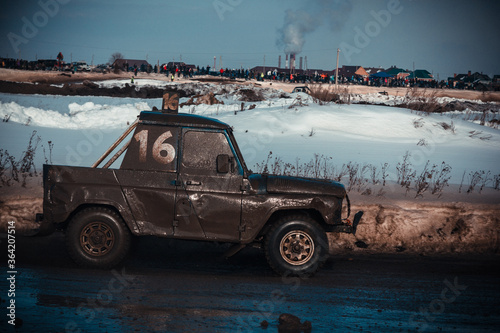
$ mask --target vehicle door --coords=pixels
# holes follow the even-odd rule
[[[173,228],[177,175],[177,157],[180,129],[181,128],[141,124],[136,128],[120,168],[116,173],[126,199],[139,228],[141,234],[164,236],[173,236]]]
[[[232,241],[239,240],[240,234],[241,205],[242,193],[241,188],[243,177],[243,170],[230,143],[227,133],[223,130],[204,130],[188,128],[182,128],[182,144],[179,169],[179,178],[180,186],[177,193],[176,215],[177,225],[174,236],[185,237],[196,231],[197,226],[201,226],[206,238],[215,240]]]

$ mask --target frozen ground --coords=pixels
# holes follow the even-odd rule
[[[284,94],[276,90],[251,88],[261,92],[266,100],[261,102],[244,102],[244,112],[241,108],[240,94],[235,85],[191,84],[191,89],[203,93],[213,90],[224,105],[186,105],[179,111],[217,118],[233,126],[235,134],[248,166],[255,171],[260,171],[272,150],[272,154],[267,164],[270,169],[287,167],[292,174],[312,161],[320,161],[320,175],[337,176],[348,163],[376,171],[374,183],[369,171],[361,175],[360,183],[352,186],[350,194],[355,207],[367,211],[357,236],[345,235],[331,242],[335,250],[358,249],[362,241],[370,249],[383,251],[400,250],[447,252],[462,251],[493,252],[499,249],[500,192],[494,189],[494,179],[500,175],[500,133],[497,129],[481,125],[470,110],[427,115],[409,110],[387,106],[334,104],[320,105],[315,103],[306,94],[289,94],[288,98],[279,98]],[[41,139],[35,160],[38,171],[46,160],[55,164],[89,166],[96,160],[142,111],[161,106],[161,99],[24,95],[0,94],[0,116],[6,121],[0,123],[0,147],[19,159],[33,130]],[[407,190],[396,184],[399,168],[406,153],[410,153],[407,161],[419,177],[427,164],[441,166],[443,162],[451,167],[449,185],[435,195],[429,190],[416,199],[416,189],[414,184]],[[1,212],[3,220],[12,216],[28,222],[32,213],[40,210],[41,182],[35,179],[30,188],[0,187],[0,196],[13,199],[11,206],[4,205]],[[484,187],[480,194],[481,182],[467,195],[475,173],[482,174]],[[385,104],[387,96],[373,94],[366,97],[372,103]],[[171,83],[137,79],[135,84],[164,86]],[[387,162],[387,185],[382,187],[381,168]],[[117,80],[98,84],[112,86],[123,85],[130,80]],[[346,185],[350,184],[349,175],[344,175],[341,179]],[[49,149],[49,140],[54,148]]]

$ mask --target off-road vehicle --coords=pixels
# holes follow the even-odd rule
[[[163,111],[142,111],[138,118],[92,167],[78,167],[55,165],[43,165],[44,190],[43,213],[36,216],[43,229],[59,229],[65,231],[69,254],[78,264],[94,267],[112,267],[124,259],[130,247],[132,236],[152,235],[179,239],[200,240],[234,243],[227,255],[233,255],[249,244],[263,247],[269,265],[280,275],[309,275],[315,272],[329,256],[327,232],[341,232],[354,233],[363,213],[358,211],[351,223],[347,218],[350,213],[350,203],[343,185],[334,181],[252,173],[247,168],[230,126],[217,120],[195,115],[178,113],[178,93],[168,93],[164,95]],[[103,167],[98,167],[114,150],[118,150]],[[118,169],[111,165],[125,153]],[[342,217],[343,202],[347,205],[347,217]],[[130,136],[130,140],[124,145],[123,140]]]

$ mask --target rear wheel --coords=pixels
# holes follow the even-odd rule
[[[93,207],[82,210],[73,217],[68,226],[66,232],[66,242],[69,253],[73,260],[80,265],[89,267],[108,268],[115,266],[123,260],[127,254],[129,250],[131,242],[131,235],[127,227],[120,216],[114,211],[110,209],[102,207]]]
[[[298,215],[283,216],[269,231],[265,241],[265,251],[267,260],[272,269],[279,274],[285,276],[310,276],[316,272],[328,258],[329,254],[328,240],[325,232],[317,222],[308,216]]]

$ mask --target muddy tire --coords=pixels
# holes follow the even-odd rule
[[[274,271],[283,276],[294,276],[305,277],[313,275],[324,263],[328,259],[329,255],[328,240],[325,232],[315,220],[307,216],[299,215],[291,215],[280,218],[270,229],[265,240],[265,252],[268,263]]]
[[[71,219],[66,230],[66,243],[68,251],[72,259],[78,264],[85,267],[108,268],[115,266],[123,260],[129,251],[131,243],[131,236],[130,232],[120,216],[114,211],[110,209],[102,207],[91,207],[83,210],[79,212]]]

